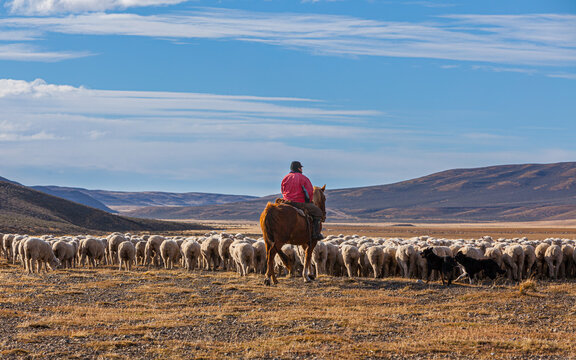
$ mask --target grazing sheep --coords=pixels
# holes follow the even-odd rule
[[[546,250],[545,254],[544,259],[548,267],[549,273],[549,278],[556,280],[558,279],[559,269],[563,259],[564,255],[560,246],[558,245],[550,245]]]
[[[43,264],[46,272],[48,269],[48,265],[53,271],[60,265],[60,261],[55,256],[51,246],[48,242],[38,238],[28,238],[24,243],[23,247],[24,251],[24,258],[25,268],[28,273],[34,273],[35,266],[38,268],[36,272],[40,272]]]
[[[104,244],[101,240],[93,238],[89,238],[81,242],[79,247],[80,259],[80,264],[83,265],[87,256],[89,263],[94,269],[99,263],[105,259],[106,248]]]
[[[340,276],[342,273],[342,267],[340,262],[339,264],[339,258],[342,258],[337,245],[328,241],[326,244],[327,253],[326,270],[327,274],[334,276]]]
[[[481,249],[470,246],[464,246],[457,251],[457,252],[461,252],[463,255],[479,260],[484,258],[484,254],[482,250]],[[455,253],[454,250],[453,253]]]
[[[266,270],[267,263],[266,262],[266,247],[265,243],[262,239],[252,243],[254,250],[254,262],[255,272],[260,274],[264,274]]]
[[[12,241],[12,263],[16,265],[19,261],[22,265],[26,265],[24,263],[24,254],[23,247],[24,241],[28,238],[21,236],[15,236]]]
[[[498,265],[500,267],[502,267],[503,259],[502,260],[503,255],[501,249],[498,247],[489,247],[485,249],[484,256],[486,258],[494,260]]]
[[[383,276],[386,277],[396,276],[397,272],[398,265],[396,259],[396,247],[390,246],[386,246],[383,250]]]
[[[52,249],[55,255],[59,260],[61,264],[64,268],[73,268],[75,265],[75,254],[76,250],[73,244],[67,242],[63,240],[59,240],[52,245]]]
[[[230,269],[233,264],[233,261],[231,257],[230,250],[230,246],[234,240],[234,238],[227,236],[221,236],[218,247],[218,253],[220,258],[221,264],[222,269],[226,271]]]
[[[114,233],[107,237],[108,243],[108,254],[107,252],[109,263],[112,265],[116,264],[116,261],[118,261],[118,246],[123,242],[127,241],[127,240],[123,235],[118,233]]]
[[[523,267],[524,271],[523,278],[530,278],[535,270],[534,268],[536,263],[536,256],[535,249],[532,245],[524,244],[522,247],[524,251],[524,265]]]
[[[14,263],[14,255],[12,245],[15,235],[11,234],[4,234],[2,238],[2,248],[5,255],[9,263]]]
[[[136,256],[136,264],[141,265],[145,265],[146,253],[146,241],[139,241],[135,244]]]
[[[326,274],[326,265],[328,256],[328,252],[327,247],[325,242],[319,241],[316,245],[313,251],[312,256],[312,262],[314,270],[313,275],[317,276],[322,274]]]
[[[521,245],[516,244],[508,247],[504,250],[502,259],[508,270],[508,277],[510,280],[521,281],[523,272],[524,260],[524,251]]]
[[[181,252],[177,242],[173,240],[165,240],[160,247],[160,252],[162,259],[164,263],[165,269],[172,269],[175,263],[179,261],[181,256]]]
[[[202,242],[201,247],[201,252],[204,262],[206,270],[211,270],[215,271],[219,265],[219,260],[220,258],[218,253],[219,243],[219,239],[216,237],[210,237]]]
[[[251,243],[247,242],[235,242],[231,245],[230,249],[232,257],[236,263],[236,265],[238,272],[241,276],[246,276],[250,270],[250,268],[254,268],[254,248]]]
[[[538,244],[535,250],[536,260],[536,267],[537,273],[540,278],[544,277],[545,273],[545,268],[546,264],[545,257],[546,252],[550,244],[546,242],[541,242],[543,243]]]
[[[356,246],[352,245],[342,245],[341,250],[342,257],[347,271],[348,277],[353,278],[351,277],[359,276],[360,264],[359,262],[360,258],[360,254],[359,250]]]
[[[195,269],[199,262],[201,254],[201,245],[197,241],[193,240],[187,240],[183,242],[181,250],[184,261],[184,266],[189,272]]]
[[[574,258],[574,247],[569,244],[563,244],[561,247],[563,254],[563,259],[561,263],[559,275],[562,278],[573,277],[575,267]]]
[[[122,270],[124,264],[124,268],[129,271],[131,270],[132,266],[136,261],[136,249],[134,245],[131,241],[124,241],[119,244],[117,250],[119,266],[119,270]]]
[[[372,246],[366,250],[366,255],[371,266],[373,270],[374,278],[378,278],[382,277],[383,268],[384,260],[384,254],[383,247],[379,246]]]
[[[165,237],[158,235],[153,235],[148,238],[146,243],[145,250],[145,265],[149,266],[151,261],[155,267],[159,267],[164,266],[161,256],[160,249],[161,244],[165,241]]]
[[[297,246],[289,244],[284,244],[281,249],[286,256],[288,264],[284,264],[280,256],[276,253],[275,259],[275,263],[279,268],[287,270],[290,277],[301,276],[303,269],[303,265],[300,258],[297,253]],[[287,267],[291,268],[289,271]]]
[[[417,260],[417,252],[412,245],[403,245],[398,247],[395,254],[396,261],[401,270],[401,277],[408,278],[414,276],[416,270]]]

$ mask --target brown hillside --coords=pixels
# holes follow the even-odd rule
[[[200,225],[139,219],[118,216],[100,210],[75,203],[18,185],[10,182],[0,181],[0,232],[30,233],[72,233],[87,232],[140,231],[178,231],[204,229]]]
[[[423,177],[393,184],[356,188],[330,190],[330,184],[327,184],[328,221],[411,221],[428,222],[511,221],[563,220],[573,218],[576,213],[576,162],[565,163],[510,165],[486,167],[482,168],[449,170]],[[257,220],[267,201],[276,197],[272,196],[252,201],[216,206],[188,207],[151,207],[128,213],[132,216],[169,219]]]

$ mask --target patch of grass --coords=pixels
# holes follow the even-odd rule
[[[531,279],[528,279],[520,283],[518,287],[520,295],[528,295],[530,291],[531,293],[537,292],[537,284],[535,280]]]

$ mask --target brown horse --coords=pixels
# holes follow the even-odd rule
[[[275,202],[277,203],[268,203],[260,217],[260,223],[266,247],[267,269],[264,282],[267,285],[278,283],[274,271],[274,259],[276,254],[278,254],[287,268],[291,270],[287,257],[281,249],[284,244],[290,244],[302,246],[305,252],[305,259],[303,275],[305,282],[309,282],[312,280],[310,276],[311,257],[317,241],[311,241],[311,225],[306,216],[304,216],[293,206],[283,203]],[[325,221],[326,216],[324,192],[326,185],[322,187],[314,187],[313,198],[313,203],[321,209],[323,213],[323,221]]]

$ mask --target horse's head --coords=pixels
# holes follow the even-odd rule
[[[314,186],[313,197],[313,203],[321,209],[323,213],[323,221],[327,220],[326,219],[326,210],[325,206],[326,198],[324,194],[324,193],[326,186],[325,184],[323,187],[320,187]]]

